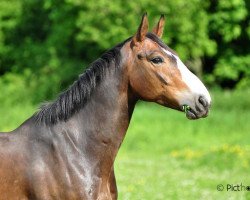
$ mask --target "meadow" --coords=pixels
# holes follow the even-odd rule
[[[123,200],[130,199],[134,200],[177,199],[250,199],[250,191],[246,191],[244,187],[240,187],[240,185],[246,186],[250,185],[250,91],[237,91],[233,92],[225,91],[212,91],[213,104],[208,118],[193,121],[187,120],[183,113],[168,109],[152,103],[139,102],[134,112],[128,132],[117,157],[115,164],[115,168],[119,193],[119,199]],[[21,102],[14,104],[3,103],[0,107],[0,131],[9,131],[15,128],[29,116],[35,112],[37,106],[30,103],[23,103]],[[229,185],[238,186],[243,191],[227,191]],[[219,189],[223,188],[223,192],[216,189],[219,184]]]

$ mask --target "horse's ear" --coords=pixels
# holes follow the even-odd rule
[[[147,14],[148,13],[144,13],[144,16],[143,14],[142,19],[139,27],[137,31],[137,32],[133,38],[133,43],[135,44],[137,42],[142,42],[145,38],[148,31],[148,26],[149,28]]]
[[[163,15],[162,14],[157,24],[153,29],[152,32],[160,38],[162,37],[164,29],[165,20],[165,16]]]

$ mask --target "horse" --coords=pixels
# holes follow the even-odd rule
[[[169,108],[184,112],[183,106],[189,106],[185,111],[187,119],[198,119],[207,116],[210,109],[211,99],[208,91],[202,82],[186,67],[177,54],[161,40],[164,27],[165,19],[163,14],[153,30],[149,32],[148,17],[145,13],[142,18],[136,34],[106,52],[89,66],[68,89],[63,92],[52,102],[45,104],[27,120],[16,129],[8,133],[0,133],[0,199],[24,200],[29,199],[35,200],[66,199],[81,199],[92,200],[117,199],[118,195],[114,170],[114,161],[128,128],[135,105],[140,100],[157,103]]]

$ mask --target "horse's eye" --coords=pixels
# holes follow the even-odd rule
[[[155,64],[158,64],[163,63],[163,59],[160,57],[156,57],[150,60],[150,61]]]

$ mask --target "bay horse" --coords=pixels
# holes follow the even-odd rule
[[[163,15],[151,33],[148,29],[148,17],[144,14],[136,34],[105,53],[90,66],[65,92],[61,93],[54,102],[43,105],[37,112],[14,131],[0,134],[0,200],[22,199],[45,200],[55,199],[66,200],[83,199],[90,200],[117,199],[117,190],[113,164],[119,148],[125,136],[136,102],[140,100],[154,102],[176,110],[183,111],[183,105],[188,105],[189,109],[184,111],[189,119],[197,119],[208,115],[211,99],[208,91],[201,81],[193,74],[186,67],[175,52],[161,41],[165,20]]]

